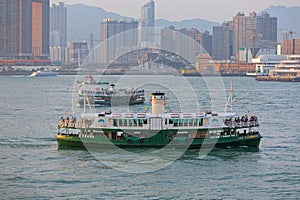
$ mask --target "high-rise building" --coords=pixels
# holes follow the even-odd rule
[[[255,49],[256,35],[257,37],[256,30],[256,19],[255,19],[257,15],[255,12],[251,12],[249,16],[245,16],[245,14],[243,13],[239,13],[234,17],[233,18],[233,31],[234,36],[233,47],[233,53],[236,57],[237,61],[238,60],[239,50],[246,49]]]
[[[282,54],[285,55],[300,55],[300,38],[295,38],[297,39],[286,39],[282,41]]]
[[[233,53],[236,57],[237,60],[239,60],[239,50],[243,51],[247,49],[251,49],[252,55],[254,56],[258,49],[263,48],[276,48],[277,42],[277,17],[272,17],[267,13],[262,13],[259,17],[255,12],[251,12],[249,16],[246,16],[242,13],[238,13],[233,19],[233,32],[234,36],[233,45]]]
[[[202,33],[201,33],[196,29],[195,28],[189,29],[183,29],[177,30],[174,26],[170,26],[161,30],[161,48],[170,51],[179,55],[192,63],[196,62],[196,56],[199,54],[204,53],[208,53],[206,49],[208,49],[208,51],[211,51],[211,37],[208,32]]]
[[[88,43],[89,56],[87,62],[90,63],[94,63],[95,61],[95,56],[96,52],[94,51],[93,51],[95,46],[93,45],[95,45],[94,40],[94,33],[90,31],[88,34],[87,45]]]
[[[186,28],[182,29],[181,28],[178,32],[181,34],[176,34],[175,41],[176,53],[186,59],[192,63],[193,63],[196,61],[196,57],[200,52],[201,51],[199,43],[196,40],[196,36],[201,32],[197,31],[199,30],[194,28],[190,29],[184,29]]]
[[[174,26],[171,26],[161,29],[161,48],[165,50],[174,50],[175,52],[175,46],[174,42],[175,38],[173,37],[175,37],[174,30],[175,32],[175,28]]]
[[[65,7],[63,2],[61,2],[57,5],[52,3],[52,7],[50,9],[50,57],[52,61],[58,61],[62,63],[62,64],[66,62],[66,57],[65,59],[66,54],[67,42],[67,8]]]
[[[203,32],[205,33],[198,33],[195,37],[196,41],[201,45],[201,49],[200,53],[209,54],[211,57],[212,55],[212,35],[210,35],[208,31]]]
[[[149,42],[154,42],[154,38],[155,16],[155,4],[153,0],[150,0],[149,2],[142,6],[141,11],[141,16],[139,26],[140,29],[139,34],[139,41],[140,43]]]
[[[256,18],[257,39],[258,41],[257,46],[260,48],[276,48],[277,44],[277,17],[272,17],[267,13],[265,12]]]
[[[232,49],[233,51],[233,38],[232,23],[230,22],[225,22],[221,25],[223,26],[214,26],[213,29],[212,48],[212,58],[215,60],[229,60],[233,54]]]
[[[0,0],[0,57],[3,59],[49,59],[49,0]]]
[[[70,52],[69,53],[70,63],[77,64],[78,66],[83,63],[86,58],[87,57],[89,53],[88,46],[87,42],[74,42],[70,44],[69,49]]]
[[[94,33],[90,31],[88,34],[88,45],[89,51],[92,51],[94,48]]]
[[[50,0],[41,0],[42,4],[42,54],[43,58],[48,59],[49,59],[50,55],[49,53],[50,39],[49,37],[50,33]]]
[[[67,8],[65,7],[63,2],[60,2],[58,5],[54,4],[52,4],[52,6],[50,10],[50,46],[53,47],[67,47]]]
[[[105,19],[101,22],[100,27],[100,43],[101,41],[100,50],[100,62],[103,63],[107,63],[112,62],[115,58],[117,53],[120,53],[121,47],[124,48],[124,51],[129,51],[132,46],[137,46],[138,38],[138,22],[132,19],[122,20]],[[125,49],[128,48],[130,49]]]

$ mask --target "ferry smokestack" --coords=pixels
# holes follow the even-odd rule
[[[165,98],[165,94],[160,92],[154,92],[156,93],[152,93],[152,100],[151,98],[152,104],[152,114],[163,114],[165,113],[164,108]]]

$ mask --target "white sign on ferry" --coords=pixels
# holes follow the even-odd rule
[[[218,127],[222,126],[222,121],[220,119],[216,118],[211,118],[211,120],[209,124],[209,127]]]

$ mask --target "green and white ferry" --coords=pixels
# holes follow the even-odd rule
[[[174,148],[186,148],[195,149],[203,147],[237,147],[242,146],[255,147],[259,147],[260,141],[262,137],[259,131],[259,125],[257,117],[253,116],[238,116],[233,112],[216,113],[209,111],[194,113],[166,113],[164,109],[165,99],[165,94],[161,92],[154,92],[151,97],[152,109],[152,113],[113,113],[109,112],[91,113],[82,114],[80,120],[70,119],[60,119],[58,126],[58,130],[56,138],[59,148],[63,147],[94,148],[108,148],[112,147],[129,148],[160,148],[168,146]]]
[[[85,80],[78,82],[78,101],[77,106],[81,107],[86,105],[87,102],[91,106],[115,105],[125,105],[129,104],[130,105],[143,104],[145,100],[144,93],[144,89],[140,88],[115,88],[115,84],[111,84],[107,82],[96,82],[91,75],[85,77]]]

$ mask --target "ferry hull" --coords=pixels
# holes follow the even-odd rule
[[[142,142],[138,140],[134,140],[130,142],[127,140],[120,140],[122,141],[114,140],[102,139],[102,142],[97,139],[87,138],[81,138],[73,136],[63,135],[57,135],[56,139],[58,144],[58,148],[86,148],[84,149],[93,148],[104,148],[106,149],[119,147],[122,148],[161,148],[165,147],[170,148],[186,149],[186,148],[190,149],[211,148],[219,148],[238,147],[242,146],[255,147],[259,147],[260,141],[262,137],[260,134],[253,135],[237,137],[237,136],[206,139],[188,139],[179,141],[174,139],[174,140],[164,143],[152,143],[146,140]]]

